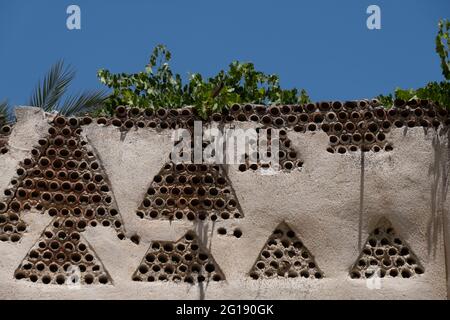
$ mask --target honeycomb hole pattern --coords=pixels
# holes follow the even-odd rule
[[[112,279],[86,240],[82,237],[80,233],[73,228],[66,225],[67,219],[56,217],[44,231],[37,242],[30,250],[15,272],[14,277],[18,280],[26,280],[36,283],[59,285],[74,285],[81,284],[85,285],[98,284],[112,284]]]
[[[141,204],[136,213],[140,218],[145,219],[189,220],[189,221],[210,219],[211,221],[241,218],[244,216],[241,210],[236,196],[224,169],[221,165],[182,163],[167,162],[157,175],[153,179]]]
[[[198,239],[197,234],[193,231],[188,231],[182,238],[175,242],[159,241],[152,241],[149,248],[144,258],[132,277],[132,281],[141,281],[145,282],[164,281],[183,282],[192,284],[207,281],[214,281],[216,282],[225,280],[225,276],[209,251]]]
[[[26,230],[26,226],[20,216],[21,211],[34,208],[53,217],[67,218],[65,223],[78,232],[83,232],[88,225],[94,227],[98,225],[115,228],[120,239],[125,238],[123,222],[118,210],[106,176],[94,153],[88,150],[87,144],[81,137],[81,122],[76,118],[66,118],[58,116],[53,121],[48,131],[48,137],[38,140],[38,146],[32,149],[30,157],[22,160],[9,186],[4,192],[4,197],[0,199],[0,241],[18,242]]]
[[[450,125],[450,120],[447,109],[431,101],[422,99],[413,99],[406,101],[399,99],[395,100],[394,106],[389,109],[382,106],[378,99],[340,102],[342,101],[326,101],[296,105],[274,105],[270,106],[249,104],[242,105],[236,104],[220,113],[213,113],[207,121],[221,124],[247,121],[260,124],[267,128],[276,128],[298,132],[312,132],[321,130],[329,135],[330,144],[327,148],[328,153],[343,154],[360,150],[367,152],[393,151],[393,144],[387,141],[387,133],[393,128],[411,127],[436,128]],[[184,128],[193,129],[195,121],[203,121],[194,113],[192,108],[145,110],[120,106],[116,110],[115,116],[111,118],[96,118],[97,124],[105,126],[112,125],[125,130],[147,127],[159,130]]]
[[[372,231],[363,247],[362,251],[354,265],[351,267],[350,276],[353,279],[367,279],[376,276],[381,278],[388,277],[408,278],[423,274],[425,270],[417,257],[410,248],[396,233],[390,222],[386,218],[382,218],[378,223],[376,228]]]
[[[271,279],[279,277],[290,278],[295,278],[299,277],[311,279],[323,279],[323,273],[319,268],[313,256],[289,225],[285,222],[281,222],[277,227],[267,241],[255,263],[249,273],[250,277],[255,280],[262,279]]]
[[[258,148],[254,148],[255,152],[250,158],[249,154],[245,154],[244,162],[237,167],[240,172],[245,172],[250,170],[255,171],[261,169],[265,170],[271,168],[288,172],[295,170],[301,170],[303,167],[303,161],[299,158],[299,154],[292,146],[292,142],[287,136],[287,131],[283,129],[279,130],[278,135],[279,139],[278,150],[278,163],[275,164],[271,162],[262,160],[260,152],[265,151],[267,159],[271,158],[274,151],[272,148],[272,128],[258,128],[258,133],[265,129],[267,133],[267,141],[262,141],[265,145]],[[258,142],[254,141],[253,147],[255,147]]]
[[[217,234],[220,236],[231,236],[239,239],[240,238],[243,236],[243,233],[241,229],[239,228],[235,228],[234,230],[230,230],[229,234],[227,230],[225,227],[219,227],[217,230]]]
[[[1,118],[0,119],[0,156],[7,153],[9,151],[8,142],[9,137],[12,131],[12,127],[11,126],[6,124],[1,124],[3,123]]]

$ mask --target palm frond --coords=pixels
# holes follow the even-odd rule
[[[52,66],[50,70],[44,78],[43,81],[39,81],[38,84],[29,100],[29,105],[39,107],[48,112],[56,109],[61,98],[67,90],[69,85],[75,76],[75,71],[69,67],[65,67],[62,60]]]
[[[88,91],[85,91],[80,94],[68,97],[60,106],[55,109],[65,116],[80,114],[78,113],[91,111],[97,107],[101,107],[108,95],[105,90],[92,90]]]
[[[7,100],[0,102],[0,126],[8,122],[8,120],[10,116],[10,110],[9,105]]]

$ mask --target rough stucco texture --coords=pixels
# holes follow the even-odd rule
[[[177,221],[140,219],[136,213],[153,178],[167,161],[172,146],[170,129],[160,132],[148,128],[130,130],[125,136],[116,128],[92,124],[83,127],[82,135],[97,155],[105,171],[124,223],[127,239],[119,240],[113,229],[88,227],[83,234],[112,278],[112,283],[105,285],[80,286],[50,285],[14,279],[14,273],[30,249],[35,244],[51,218],[34,210],[21,213],[29,228],[19,243],[0,242],[0,299],[447,299],[444,237],[449,231],[447,216],[447,133],[425,132],[423,128],[393,129],[387,136],[395,148],[390,152],[366,152],[361,160],[361,153],[331,154],[327,152],[328,137],[324,132],[306,133],[287,132],[294,148],[304,162],[303,169],[269,175],[248,171],[241,173],[235,165],[228,168],[228,175],[244,216],[240,219],[213,222],[209,220],[193,222],[186,220]],[[197,284],[166,282],[140,282],[131,279],[153,240],[176,241],[193,229],[203,244],[208,248],[225,276],[225,281],[209,281]],[[349,273],[369,235],[383,216],[390,221],[398,234],[414,252],[425,270],[423,274],[406,279],[401,277],[384,277],[375,287],[373,281],[362,279],[351,279]],[[278,225],[284,220],[308,249],[323,274],[321,279],[290,278],[252,279],[249,274],[267,240]],[[18,164],[48,129],[48,117],[36,109],[28,108],[18,110],[18,121],[9,140],[10,152],[0,156],[0,190],[6,189]],[[140,235],[139,245],[129,240],[132,235]],[[243,233],[239,238],[232,234],[237,228]],[[224,228],[227,234],[219,234],[219,228]]]

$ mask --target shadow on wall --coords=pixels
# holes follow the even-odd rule
[[[431,214],[427,226],[427,242],[428,254],[434,257],[436,256],[437,245],[439,234],[444,229],[444,238],[446,238],[445,223],[448,213],[445,206],[448,189],[448,177],[449,169],[450,149],[448,145],[450,141],[450,131],[445,132],[447,133],[441,134],[435,133],[432,141],[434,162],[429,166],[429,174],[432,178],[431,191]]]

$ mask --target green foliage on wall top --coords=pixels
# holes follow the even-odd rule
[[[426,99],[431,100],[445,107],[450,108],[450,62],[449,58],[450,36],[450,21],[446,20],[441,20],[438,25],[438,32],[436,38],[436,51],[441,61],[441,67],[444,80],[440,82],[430,82],[425,87],[417,89],[403,89],[397,88],[393,94],[377,96],[378,98],[385,107],[392,107],[394,99],[401,99],[407,101],[411,99]]]
[[[278,75],[268,75],[255,69],[252,63],[231,62],[227,71],[222,70],[214,76],[205,80],[198,72],[191,75],[187,84],[183,84],[181,76],[172,72],[169,64],[171,54],[164,45],[158,45],[154,49],[149,61],[144,71],[132,74],[123,73],[114,75],[107,70],[98,70],[98,76],[100,81],[113,90],[111,94],[105,103],[106,107],[100,110],[99,114],[111,114],[118,105],[134,106],[144,108],[177,108],[185,106],[193,106],[199,116],[204,118],[215,112],[219,112],[235,103],[276,104],[286,104],[305,103],[309,102],[309,98],[305,90],[293,89],[289,90],[281,89]]]

